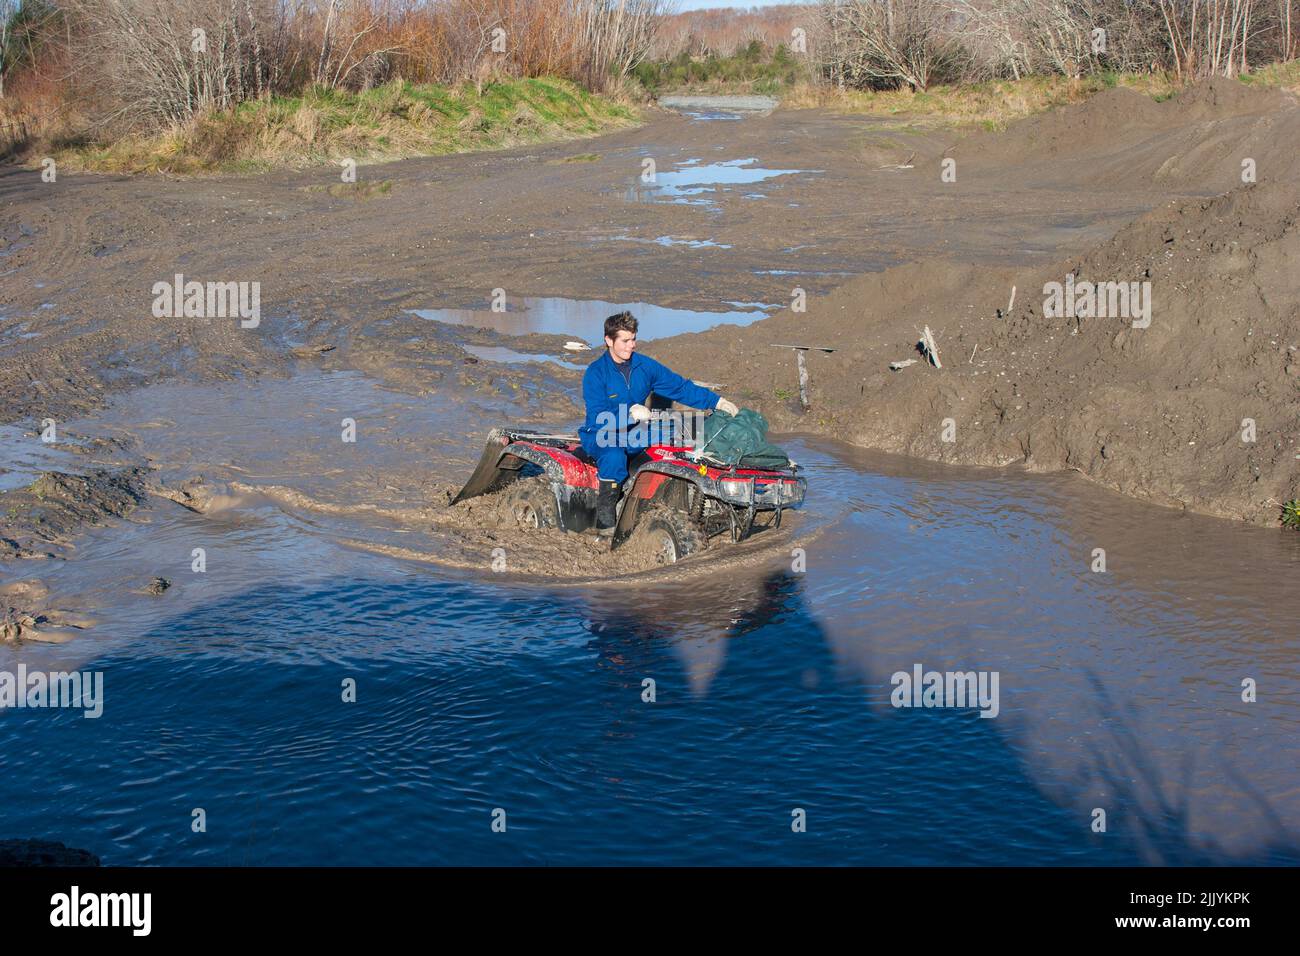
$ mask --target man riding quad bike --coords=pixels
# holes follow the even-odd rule
[[[593,529],[613,535],[612,547],[618,548],[638,527],[651,536],[660,563],[671,563],[707,546],[708,538],[726,531],[734,542],[748,537],[762,514],[764,525],[779,526],[783,510],[801,505],[807,483],[784,453],[765,442],[766,421],[635,352],[637,323],[626,311],[605,320],[606,353],[588,367],[582,385],[588,413],[578,435],[558,435],[518,429],[492,429],[477,469],[452,503],[487,493],[501,493],[520,525],[578,531]],[[717,410],[693,430],[679,413],[655,414],[648,406],[669,398],[700,409]]]

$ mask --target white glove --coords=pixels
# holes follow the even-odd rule
[[[650,420],[651,416],[650,410],[645,406],[641,404],[635,404],[629,407],[630,418],[638,422],[645,422]]]
[[[721,411],[729,415],[734,416],[738,414],[739,409],[735,404],[724,398],[720,398],[716,406],[716,410]]]

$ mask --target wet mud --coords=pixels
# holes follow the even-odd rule
[[[381,203],[338,202],[324,171],[201,181],[77,176],[46,185],[24,170],[3,173],[7,273],[0,302],[0,394],[10,462],[0,515],[0,559],[66,559],[79,530],[130,520],[145,499],[223,521],[272,507],[322,525],[351,548],[465,569],[485,568],[494,549],[509,544],[509,574],[589,582],[648,570],[636,546],[611,554],[603,538],[516,533],[489,500],[447,507],[494,424],[571,430],[582,415],[579,384],[606,309],[639,312],[646,351],[767,415],[779,431],[817,433],[875,448],[958,463],[1077,470],[1114,489],[1155,502],[1269,524],[1295,482],[1295,316],[1278,254],[1293,232],[1292,191],[1280,184],[1298,111],[1289,97],[1208,84],[1168,104],[1136,103],[1122,90],[994,134],[899,130],[896,125],[814,111],[747,113],[742,123],[664,112],[642,128],[602,138],[598,154],[571,145],[386,164],[367,175],[393,190]],[[1034,290],[1061,272],[1107,276],[1138,263],[1162,291],[1159,318],[1148,336],[1093,321],[1047,323]],[[264,315],[254,329],[228,318],[153,318],[147,287],[180,271],[192,277],[260,281]],[[1217,200],[1200,198],[1231,188],[1240,143],[1254,145],[1270,181]],[[888,372],[888,362],[914,353],[916,331],[932,324],[946,363]],[[835,348],[810,355],[812,409],[795,400],[790,342]],[[1242,462],[1225,437],[1249,411],[1264,437]],[[79,468],[50,467],[38,434],[51,421]],[[1214,264],[1235,274],[1212,300],[1199,289]],[[1067,131],[1105,129],[1106,140],[1072,146]],[[788,528],[753,543],[754,548],[787,549]],[[686,565],[700,573],[722,561],[726,546]],[[953,156],[960,171],[955,184],[933,175]],[[361,440],[339,437],[350,420]],[[1241,318],[1259,300],[1265,315]],[[951,420],[961,440],[940,435]],[[808,295],[806,311],[785,306]]]

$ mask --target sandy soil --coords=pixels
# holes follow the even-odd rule
[[[699,122],[666,113],[639,129],[573,144],[362,167],[361,180],[391,182],[387,193],[332,191],[334,171],[204,180],[70,176],[46,184],[31,170],[0,173],[0,421],[30,428],[94,411],[114,394],[163,380],[203,383],[352,368],[406,394],[469,393],[499,404],[503,416],[562,425],[578,415],[578,372],[551,365],[511,366],[474,359],[461,345],[519,344],[498,333],[421,320],[406,309],[485,305],[494,288],[513,296],[564,296],[718,310],[735,301],[789,304],[799,288],[809,293],[807,312],[783,311],[763,323],[649,342],[646,350],[767,414],[779,430],[830,433],[861,445],[947,461],[1075,469],[1133,496],[1264,524],[1276,523],[1278,504],[1296,493],[1298,286],[1293,261],[1300,110],[1289,96],[1213,82],[1162,105],[1120,90],[994,134],[914,133],[877,121],[810,111],[783,111],[738,122]],[[125,437],[118,468],[76,479],[53,473],[29,490],[3,493],[0,557],[45,556],[86,523],[123,515],[159,482]],[[1044,319],[1044,284],[1069,274],[1097,281],[1151,281],[1152,326],[1139,331],[1120,319]],[[243,330],[236,319],[153,318],[151,286],[180,272],[189,280],[260,282],[262,324]],[[803,172],[708,195],[706,204],[646,201],[635,186],[648,158],[661,170],[749,159],[764,167]],[[836,347],[811,356],[813,409],[798,410],[792,356],[774,342]],[[945,366],[888,371],[888,361],[912,357],[917,331],[933,328]],[[1254,159],[1260,184],[1240,185],[1244,158]],[[708,248],[656,244],[658,237],[717,242]],[[1255,441],[1240,439],[1245,418],[1255,421]],[[943,181],[944,160],[955,160],[956,181]]]

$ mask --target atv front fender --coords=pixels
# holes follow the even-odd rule
[[[502,459],[511,441],[502,428],[494,428],[489,433],[482,456],[471,477],[453,500],[452,504],[484,494],[498,483],[502,473]]]
[[[533,465],[558,488],[564,488],[567,484],[564,466],[541,448],[528,443],[530,433],[494,428],[489,433],[482,456],[469,480],[453,500],[452,504],[496,490],[515,478],[525,464]]]

